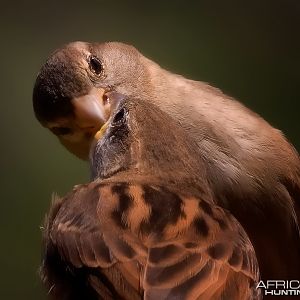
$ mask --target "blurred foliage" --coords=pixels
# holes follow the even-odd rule
[[[33,115],[31,101],[32,89],[36,75],[41,65],[52,51],[63,44],[74,40],[97,41],[122,41],[135,45],[140,51],[166,68],[189,77],[211,83],[243,102],[285,133],[298,149],[300,148],[299,130],[300,82],[300,4],[299,0],[205,1],[79,1],[31,1],[15,2],[3,0],[1,4],[0,32],[1,36],[1,118],[2,154],[0,158],[2,172],[1,185],[2,197],[0,215],[1,252],[0,257],[1,270],[0,277],[0,299],[46,299],[37,274],[40,257],[41,234],[39,227],[50,202],[52,191],[63,194],[75,184],[86,182],[90,176],[87,165],[73,157],[62,148],[53,136],[39,125]]]

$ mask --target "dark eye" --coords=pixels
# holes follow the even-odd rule
[[[90,56],[89,61],[89,66],[92,72],[96,74],[96,75],[100,75],[103,69],[103,67],[101,61],[95,56]]]
[[[51,130],[55,135],[61,135],[59,136],[66,135],[67,135],[71,133],[73,131],[70,128],[66,127],[52,127]]]
[[[119,124],[124,121],[125,117],[125,109],[123,108],[119,110],[115,115],[113,119],[113,120],[112,124],[115,125]]]

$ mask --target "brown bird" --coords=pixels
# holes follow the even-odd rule
[[[218,205],[230,211],[241,224],[248,234],[256,252],[260,268],[262,279],[300,279],[300,243],[298,222],[300,213],[300,163],[298,154],[286,140],[280,131],[272,127],[260,117],[233,99],[225,95],[220,91],[204,83],[190,80],[178,75],[170,73],[142,55],[133,47],[119,43],[93,43],[76,42],[67,45],[53,53],[41,69],[34,88],[33,99],[34,111],[40,122],[58,136],[63,145],[77,156],[87,159],[93,136],[106,121],[114,110],[109,100],[109,92],[114,91],[136,99],[141,99],[146,102],[153,103],[177,121],[194,143],[194,147],[190,155],[202,158],[207,182]],[[158,124],[154,123],[150,125],[157,129]],[[156,137],[151,142],[156,142]]]
[[[52,299],[201,299],[226,299],[230,300],[261,299],[260,292],[256,287],[259,276],[258,265],[253,247],[246,233],[236,219],[227,211],[216,205],[207,180],[203,158],[193,155],[195,144],[170,116],[158,109],[152,104],[139,99],[133,100],[120,101],[112,116],[98,135],[99,140],[95,146],[91,164],[96,177],[103,178],[88,184],[77,186],[64,199],[55,199],[45,226],[44,239],[44,258],[42,273]],[[115,102],[114,94],[110,94],[110,101]]]

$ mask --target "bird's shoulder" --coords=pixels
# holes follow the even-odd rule
[[[130,247],[124,252],[117,255],[120,260],[128,258],[136,252],[152,246],[163,244],[165,240],[169,240],[181,238],[182,244],[190,245],[191,238],[197,237],[196,245],[206,248],[208,253],[216,257],[220,256],[230,262],[230,257],[235,256],[235,252],[239,252],[240,259],[231,266],[247,270],[246,261],[242,260],[243,251],[248,254],[254,251],[246,233],[236,219],[227,211],[214,204],[208,199],[203,199],[175,191],[164,186],[145,184],[134,184],[126,182],[110,183],[93,182],[89,184],[78,186],[63,199],[58,199],[53,203],[45,225],[46,234],[52,243],[64,245],[61,249],[63,255],[69,256],[68,247],[78,248],[78,256],[71,251],[74,257],[67,257],[75,265],[88,264],[86,265],[104,267],[106,262],[107,266],[113,263],[111,254],[107,253],[102,262],[95,253],[90,255],[90,261],[88,256],[82,254],[80,245],[90,245],[91,249],[99,249],[99,243],[103,241],[103,246],[111,247],[109,239],[115,235],[120,240],[132,239],[132,235],[139,248]],[[227,253],[220,249],[226,248],[230,244]]]
[[[214,283],[212,288],[207,290],[206,283],[217,276],[221,280],[237,280],[253,291],[252,284],[258,280],[259,273],[255,253],[250,241],[242,227],[229,212],[220,208],[208,199],[203,199],[156,184],[137,184],[125,182],[105,183],[96,181],[89,184],[78,186],[63,199],[56,199],[51,208],[49,217],[46,221],[44,262],[49,261],[50,249],[54,248],[64,262],[76,269],[91,268],[105,274],[109,281],[113,281],[112,273],[126,281],[129,289],[138,290],[140,283],[146,294],[155,297],[156,293],[165,293],[182,297],[189,297],[186,292],[205,295],[215,290]],[[47,263],[44,263],[45,273],[47,273]],[[229,288],[224,283],[224,292]],[[144,279],[140,282],[141,271]],[[103,282],[98,279],[96,286]],[[122,293],[121,285],[118,293]]]

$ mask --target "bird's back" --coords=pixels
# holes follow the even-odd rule
[[[81,288],[85,286],[84,292],[93,292],[101,299],[175,299],[245,299],[260,299],[259,291],[255,287],[260,276],[254,250],[246,234],[240,225],[230,213],[213,204],[210,199],[194,197],[167,186],[154,184],[148,181],[135,183],[133,177],[130,184],[126,181],[110,179],[76,187],[66,198],[54,204],[45,227],[45,247],[43,268],[44,280],[49,287],[54,299],[72,299],[64,294],[67,288],[60,288],[62,274],[76,282],[78,275]],[[64,264],[57,273],[53,269],[53,260],[58,260]]]
[[[163,70],[156,65],[149,68],[154,85],[157,89],[149,99],[171,115],[184,128],[186,132],[196,143],[195,151],[205,162],[207,178],[217,204],[229,210],[243,226],[255,247],[260,265],[261,274],[263,279],[289,279],[300,278],[300,237],[299,232],[300,212],[300,162],[298,153],[286,139],[280,131],[274,128],[259,116],[235,100],[225,95],[219,90],[201,82],[190,80]],[[157,99],[154,95],[161,95]],[[291,245],[287,250],[286,245]]]

